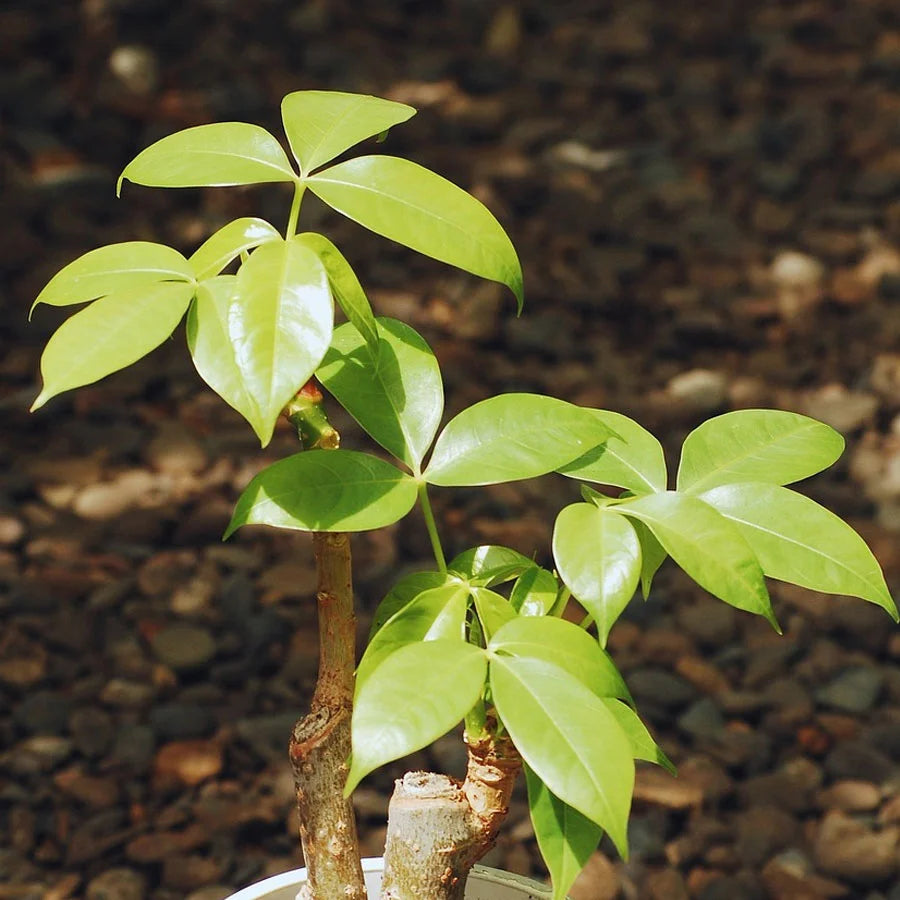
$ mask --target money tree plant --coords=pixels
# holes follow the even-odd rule
[[[161,244],[134,240],[94,249],[63,268],[39,294],[35,305],[69,306],[87,303],[52,334],[41,359],[43,385],[33,407],[124,368],[167,340],[185,316],[188,348],[201,379],[246,419],[265,447],[282,413],[295,425],[302,449],[258,473],[239,497],[226,537],[248,523],[312,533],[318,573],[320,669],[310,708],[289,736],[308,882],[300,893],[310,900],[365,897],[350,792],[374,769],[421,749],[462,722],[469,763],[464,779],[416,771],[398,781],[390,805],[382,896],[399,900],[462,898],[468,872],[496,840],[517,776],[523,771],[535,835],[560,900],[605,832],[624,857],[636,759],[671,767],[638,715],[625,683],[605,649],[610,629],[639,588],[647,596],[657,569],[668,556],[707,592],[778,627],[766,586],[766,576],[826,593],[854,595],[898,614],[878,564],[861,538],[843,520],[787,486],[829,467],[844,449],[842,437],[823,423],[785,411],[741,410],[710,419],[687,436],[672,488],[659,441],[637,423],[617,412],[584,408],[540,394],[505,393],[474,404],[442,425],[444,393],[438,361],[423,337],[401,320],[375,316],[353,269],[327,236],[297,229],[306,190],[369,230],[436,259],[508,286],[522,311],[520,262],[506,233],[478,199],[409,160],[378,154],[333,161],[359,142],[378,137],[415,114],[407,105],[365,95],[301,90],[283,98],[282,118],[293,162],[273,134],[256,125],[232,122],[189,127],[152,144],[126,166],[119,181],[159,187],[226,186],[282,181],[294,189],[284,232],[260,218],[240,218],[221,227],[189,256]],[[564,498],[566,478],[581,481],[581,501],[563,506],[555,521],[551,550],[477,545],[447,562],[428,495],[434,489],[490,485],[553,474]],[[435,567],[399,579],[377,607],[367,648],[357,664],[349,534],[393,524],[416,509],[430,538]],[[377,446],[346,450],[326,415],[327,402],[342,406]],[[335,301],[344,318],[335,326]]]

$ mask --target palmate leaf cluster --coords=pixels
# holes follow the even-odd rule
[[[423,337],[402,321],[375,315],[351,266],[326,236],[296,231],[299,203],[306,189],[365,227],[430,256],[509,286],[522,308],[521,270],[511,243],[492,215],[470,195],[419,165],[389,156],[365,156],[324,167],[349,148],[408,119],[414,111],[403,104],[357,95],[309,91],[287,95],[281,107],[296,170],[276,138],[254,124],[226,123],[187,129],[153,144],[126,167],[120,181],[167,187],[287,182],[295,198],[285,235],[260,218],[241,218],[220,228],[188,258],[161,244],[137,241],[100,248],[77,259],[52,279],[35,302],[63,307],[89,302],[54,333],[42,358],[43,385],[35,409],[60,392],[95,381],[139,359],[170,336],[186,313],[187,343],[200,377],[246,418],[265,445],[284,406],[313,375],[381,450],[315,449],[296,453],[259,473],[240,496],[226,535],[249,523],[305,531],[353,532],[389,526],[421,505],[430,523],[429,488],[475,487],[548,475],[580,481],[583,500],[562,507],[553,530],[551,570],[514,548],[482,545],[445,562],[433,524],[436,570],[410,574],[395,584],[376,610],[368,647],[358,668],[348,792],[376,767],[420,749],[464,720],[469,734],[507,734],[522,755],[535,834],[560,900],[605,832],[624,856],[636,759],[672,767],[638,716],[625,683],[605,649],[610,630],[640,586],[645,597],[662,562],[670,558],[710,594],[777,625],[765,577],[827,593],[855,595],[898,615],[877,562],[851,526],[788,486],[830,466],[843,450],[843,438],[826,425],[793,413],[760,409],[726,413],[699,426],[685,441],[673,490],[658,439],[624,415],[535,394],[509,393],[478,402],[443,424],[444,394],[439,362]],[[335,302],[347,321],[334,326]],[[580,625],[568,620],[580,605]]]
[[[362,95],[305,91],[287,95],[282,104],[283,123],[299,172],[294,169],[279,141],[260,126],[238,122],[203,125],[178,132],[145,149],[125,168],[119,180],[160,187],[228,186],[284,181],[295,188],[295,204],[284,236],[263,219],[243,218],[224,225],[188,258],[172,248],[145,241],[126,242],[91,251],[59,271],[34,302],[63,307],[94,301],[63,324],[51,338],[40,363],[44,384],[33,410],[61,392],[93,382],[140,359],[169,337],[187,312],[188,343],[198,372],[216,392],[247,419],[264,445],[270,441],[275,421],[293,395],[314,373],[331,343],[335,300],[372,351],[378,346],[372,311],[356,276],[337,248],[321,234],[296,234],[296,213],[305,190],[368,229],[449,264],[508,285],[522,306],[522,271],[510,240],[489,211],[473,196],[412,161],[384,155],[365,156],[321,168],[356,143],[383,133],[416,112],[405,104]],[[236,274],[222,274],[238,257],[242,262]]]

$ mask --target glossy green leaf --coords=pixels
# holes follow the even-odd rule
[[[735,525],[702,500],[695,497],[674,492],[666,492],[637,498],[609,509],[642,521],[653,533],[665,550],[690,577],[713,595],[735,607],[764,616],[778,630],[760,565],[750,546]]]
[[[336,92],[307,90],[294,92],[284,97],[281,107],[284,127],[293,153],[304,175],[333,159],[349,148],[366,139],[380,134],[412,117],[417,112],[414,108],[404,104],[368,95]]]
[[[593,409],[592,413],[613,432],[606,444],[590,451],[586,455],[563,466],[559,471],[567,476],[597,483],[616,486],[633,491],[636,495],[664,491],[667,485],[667,470],[662,446],[652,434],[631,419],[619,413],[606,410]]]
[[[656,743],[634,709],[617,699],[606,699],[604,701],[628,738],[630,742],[634,758],[657,764],[669,771],[672,775],[676,775],[676,768],[668,757]]]
[[[607,832],[623,858],[627,858],[626,828],[634,781],[634,764],[630,742],[604,701],[594,694],[569,672],[545,660],[492,655],[490,669],[490,686],[497,711],[524,761],[559,799],[573,807]],[[560,620],[517,619],[521,621],[543,622]]]
[[[516,616],[516,612],[506,598],[488,588],[473,586],[470,590],[481,626],[482,634],[486,641],[501,627]]]
[[[32,406],[32,411],[41,407],[52,397],[68,390],[92,383],[135,362],[157,347],[171,335],[183,316],[194,293],[194,285],[181,282],[160,282],[135,288],[102,298],[69,318],[50,338],[41,357],[42,389]]]
[[[736,525],[756,555],[765,574],[776,579],[826,593],[856,596],[881,606],[897,621],[897,608],[889,593],[880,565],[861,537],[843,520],[809,498],[784,487],[761,483],[742,483],[717,487],[699,496]]]
[[[489,398],[462,411],[447,424],[438,438],[425,473],[426,482],[443,486],[472,486],[506,482],[534,477],[553,471],[608,439],[609,431],[590,411],[551,397],[522,393],[509,393]]]
[[[566,900],[568,891],[597,847],[604,831],[589,819],[557,798],[526,764],[524,768],[531,819],[537,843],[551,877],[554,900]]]
[[[519,658],[545,660],[562,668],[580,681],[598,697],[612,697],[632,702],[630,694],[621,675],[609,656],[587,632],[570,622],[554,617],[531,617],[521,616],[512,620],[496,632],[490,641],[489,648],[492,652]]]
[[[249,422],[262,441],[266,438],[267,426],[254,399],[245,386],[241,369],[229,333],[230,312],[237,290],[237,277],[230,274],[208,279],[200,285],[195,299],[189,310],[186,329],[189,349],[196,368],[201,377],[212,389]]]
[[[588,503],[577,503],[565,507],[557,516],[553,536],[553,554],[559,574],[574,596],[592,616],[596,624],[601,645],[605,646],[611,628],[635,593],[641,575],[641,551],[639,539],[631,523],[623,516]]]
[[[678,490],[697,494],[723,484],[752,481],[781,485],[792,483],[811,476],[833,464],[843,451],[844,441],[840,434],[829,426],[808,417],[786,411],[753,409],[730,412],[707,420],[690,433],[684,442],[677,479]]]
[[[227,266],[242,253],[247,252],[267,242],[281,240],[281,235],[271,224],[261,218],[247,217],[231,221],[211,235],[189,258],[190,265],[197,279],[202,280],[217,276]]]
[[[631,522],[638,537],[641,548],[641,589],[644,600],[648,599],[654,577],[662,564],[668,556],[667,552],[654,535],[643,522],[636,519]]]
[[[557,600],[560,586],[555,576],[547,570],[537,565],[531,565],[517,578],[510,595],[510,602],[514,610],[524,616],[543,616],[551,614]]]
[[[497,545],[481,545],[462,552],[448,564],[448,569],[470,579],[474,583],[489,587],[509,581],[534,565],[533,560],[512,549]]]
[[[417,493],[416,482],[409,476],[376,457],[350,450],[308,450],[276,462],[255,476],[239,498],[224,538],[228,537],[239,527],[249,524],[262,524],[294,530],[348,532],[370,530],[393,523],[407,514],[415,504]]]
[[[359,680],[366,678],[383,659],[405,644],[443,639],[465,641],[465,626],[469,595],[468,584],[452,581],[443,585],[425,590],[393,615],[371,640],[359,665],[357,676]]]
[[[229,307],[228,334],[245,388],[257,405],[263,425],[259,432],[264,447],[270,440],[275,423],[285,406],[314,373],[330,344],[333,325],[333,304],[325,271],[317,256],[306,247],[294,241],[266,243],[254,251],[238,272],[237,292]]]
[[[408,160],[389,156],[364,156],[335,165],[307,179],[307,186],[331,207],[374,232],[429,256],[477,275],[507,285],[515,295],[520,309],[523,303],[522,270],[513,245],[503,229],[487,208],[471,195],[438,175]]]
[[[111,294],[116,294],[159,282],[188,282],[193,280],[193,271],[187,260],[177,251],[165,245],[141,241],[133,241],[104,246],[86,253],[61,269],[46,285],[32,305],[32,311],[40,303],[56,306],[74,305]]]
[[[349,321],[362,337],[370,351],[373,361],[378,359],[379,341],[375,318],[367,297],[354,271],[335,245],[323,235],[311,232],[307,232],[297,236],[296,240],[308,247],[316,253],[326,270],[333,295]]]
[[[462,641],[436,640],[407,644],[384,659],[357,688],[352,719],[352,746],[351,767],[345,790],[349,795],[362,778],[378,767],[427,746],[461,721],[477,702],[484,686],[487,662],[484,650]]]
[[[137,155],[124,169],[117,184],[117,194],[124,180],[147,186],[170,187],[228,186],[258,183],[296,181],[296,176],[283,149],[274,136],[258,125],[238,122],[223,122],[187,128],[160,139]]]
[[[331,347],[316,374],[320,382],[360,424],[370,436],[395,456],[417,471],[439,425],[443,407],[443,392],[441,376],[437,361],[425,341],[410,327],[394,319],[378,318],[379,348],[375,364],[359,332],[348,323],[335,329]]]
[[[368,638],[370,643],[376,633],[394,614],[407,605],[423,592],[433,588],[453,583],[459,581],[452,574],[433,571],[424,571],[411,573],[399,579],[381,601],[375,611]]]

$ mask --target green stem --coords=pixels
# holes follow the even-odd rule
[[[298,180],[295,184],[295,190],[285,234],[285,240],[290,240],[296,233],[300,209],[302,198],[306,188],[304,184]]]
[[[447,571],[446,561],[439,537],[435,520],[427,493],[427,485],[423,482],[418,485],[418,496],[421,504],[426,526],[431,543],[434,555],[439,571],[443,572]]]

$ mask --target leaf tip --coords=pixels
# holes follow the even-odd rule
[[[30,407],[29,411],[33,413],[45,405],[52,395],[45,389],[43,389],[36,398]]]

